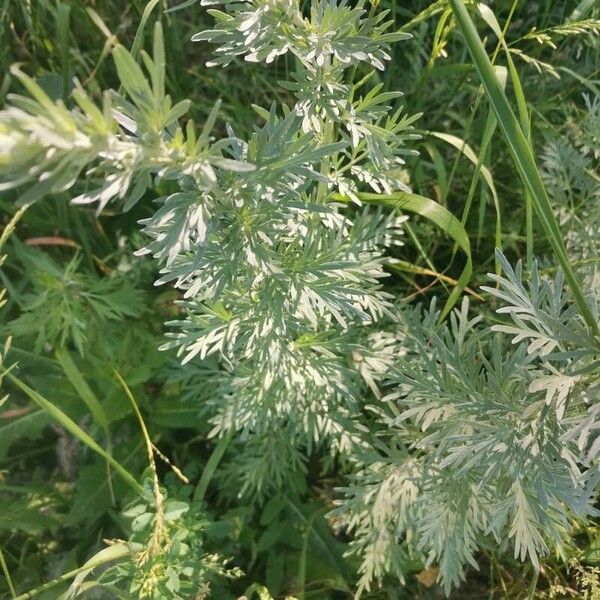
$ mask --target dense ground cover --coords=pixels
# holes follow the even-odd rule
[[[333,4],[271,0],[237,3],[134,1],[4,0],[0,5],[0,187],[2,279],[0,446],[0,596],[8,598],[318,598],[600,598],[600,534],[596,523],[600,416],[600,169],[600,9],[595,1],[502,1],[485,5],[457,0]]]

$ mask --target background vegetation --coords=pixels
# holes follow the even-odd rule
[[[16,209],[17,191],[0,191],[4,300],[1,338],[13,340],[4,350],[5,383],[7,397],[0,402],[0,595],[10,599],[37,587],[39,598],[56,599],[69,588],[71,580],[57,581],[106,547],[104,540],[144,540],[157,506],[133,504],[132,486],[160,481],[170,499],[165,518],[176,520],[183,501],[192,506],[178,532],[192,550],[178,562],[214,554],[212,596],[218,600],[248,595],[325,599],[350,598],[359,576],[357,557],[344,558],[350,539],[333,512],[339,488],[347,485],[348,465],[317,448],[293,480],[273,481],[261,492],[245,493],[243,484],[253,465],[238,461],[243,439],[224,444],[211,438],[204,406],[212,391],[203,382],[214,363],[194,361],[182,367],[171,352],[157,350],[164,342],[164,322],[179,315],[176,291],[152,285],[158,273],[154,260],[132,254],[146,243],[137,223],[155,213],[150,198],[124,214],[110,206],[98,214],[94,208],[72,206],[67,192],[23,210]],[[396,28],[413,34],[410,40],[395,45],[386,71],[372,75],[388,90],[402,89],[406,115],[421,113],[405,161],[406,179],[415,193],[433,199],[461,220],[468,234],[474,269],[465,292],[475,313],[499,323],[493,292],[479,289],[500,266],[494,251],[498,246],[513,265],[521,257],[529,274],[535,254],[543,275],[557,273],[552,246],[511,157],[511,148],[495,123],[489,97],[482,92],[480,75],[447,0],[380,0],[378,10],[389,9]],[[224,122],[245,138],[260,120],[252,105],[267,107],[292,100],[277,84],[294,67],[287,55],[267,67],[235,61],[227,68],[206,69],[212,47],[189,41],[194,33],[213,26],[205,8],[193,1],[170,13],[173,3],[132,0],[0,0],[0,106],[11,92],[24,92],[8,68],[17,62],[52,98],[68,100],[74,77],[98,100],[104,90],[120,87],[110,52],[117,45],[151,48],[153,20],[162,21],[167,55],[166,88],[174,99],[191,98],[190,116],[199,124],[207,119],[217,98],[221,100],[216,136],[225,135]],[[598,250],[600,235],[600,9],[595,1],[501,0],[490,5],[506,39],[507,51],[482,20],[477,21],[491,59],[501,66],[513,63],[519,78],[507,75],[506,90],[532,146],[573,264],[592,295],[599,293]],[[600,531],[595,523],[569,522],[566,554],[545,556],[539,570],[514,558],[506,542],[482,547],[463,584],[450,595],[456,598],[599,598]],[[436,294],[445,302],[463,272],[464,262],[453,241],[428,220],[411,217],[385,288],[401,303],[427,305]],[[363,598],[439,598],[445,591],[436,582],[438,566],[415,561],[403,586],[392,576]],[[90,598],[126,597],[115,582],[132,575],[123,568],[107,574],[108,588],[91,587],[83,595]],[[134,484],[115,475],[118,468],[133,475]],[[88,434],[111,459],[93,450]],[[204,598],[203,590],[196,590],[185,598]]]

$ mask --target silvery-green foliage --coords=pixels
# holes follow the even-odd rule
[[[600,179],[598,175],[600,155],[600,98],[584,95],[584,108],[581,119],[573,119],[568,122],[564,135],[550,138],[542,156],[542,175],[546,184],[562,226],[566,245],[571,255],[582,267],[581,271],[591,291],[600,291],[600,270],[596,259],[600,250]]]
[[[491,329],[513,336],[513,343],[526,342],[528,353],[533,356],[547,356],[554,352],[566,352],[571,344],[587,348],[592,352],[596,349],[595,340],[587,329],[575,305],[570,304],[568,294],[564,289],[562,272],[559,272],[551,283],[541,277],[535,262],[526,286],[523,282],[522,264],[519,262],[514,270],[502,255],[498,254],[505,276],[489,275],[498,287],[485,286],[481,288],[503,301],[503,306],[496,311],[500,314],[508,314],[514,323],[510,325],[494,325]],[[598,306],[592,306],[596,313]]]
[[[406,142],[414,137],[409,131],[411,123],[419,116],[407,117],[401,109],[393,111],[390,103],[402,94],[398,92],[381,92],[382,84],[373,87],[362,97],[344,72],[363,62],[382,71],[389,58],[389,44],[410,38],[410,34],[389,31],[393,21],[386,19],[387,11],[367,12],[363,1],[351,8],[346,2],[314,0],[307,16],[303,14],[297,1],[280,1],[216,2],[204,0],[205,5],[223,4],[227,12],[209,10],[216,20],[216,28],[194,35],[193,41],[206,40],[219,45],[209,66],[228,64],[237,56],[244,56],[245,60],[270,63],[278,56],[290,52],[296,59],[296,69],[291,75],[291,81],[279,82],[283,87],[293,92],[297,100],[293,110],[302,120],[302,131],[315,133],[319,140],[329,140],[334,133],[347,142],[347,146],[330,168],[330,181],[341,193],[353,195],[358,189],[357,182],[364,182],[376,192],[407,189],[399,171],[403,162],[401,155],[406,152]]]
[[[173,339],[167,346],[178,345],[185,361],[217,352],[226,362],[225,367],[230,373],[214,398],[229,405],[217,420],[219,429],[244,428],[258,432],[290,417],[312,435],[344,434],[344,427],[329,420],[341,406],[354,406],[361,386],[346,357],[353,347],[347,338],[348,323],[369,324],[389,311],[389,302],[376,281],[382,274],[380,252],[376,246],[378,239],[382,241],[388,220],[379,214],[359,215],[353,224],[333,214],[294,209],[282,220],[287,230],[281,231],[277,220],[273,230],[267,213],[263,222],[260,208],[255,215],[259,226],[245,235],[236,218],[223,224],[223,234],[215,237],[212,248],[202,249],[203,268],[192,269],[194,280],[182,283],[192,289],[191,300],[185,303],[190,317],[174,324],[181,332],[170,334]],[[222,252],[232,257],[231,261],[223,265]],[[336,227],[331,229],[328,216]]]
[[[269,432],[267,436],[253,435],[246,437],[242,436],[232,442],[232,452],[243,459],[230,462],[221,473],[220,487],[226,497],[236,497],[251,503],[263,502],[271,496],[273,489],[286,490],[290,495],[306,493],[307,456],[295,437],[297,433],[292,426],[283,425],[279,429]]]
[[[288,47],[300,61],[295,83],[325,85],[343,109],[333,121],[316,107],[257,110],[263,122],[245,142],[229,129],[226,138],[216,141],[210,136],[218,114],[218,104],[199,131],[190,122],[183,128],[178,123],[189,107],[189,100],[174,105],[165,91],[165,59],[160,24],[155,27],[153,55],[142,55],[145,72],[125,49],[117,46],[113,54],[123,92],[107,92],[99,109],[78,86],[74,92],[75,108],[69,109],[60,101],[53,103],[27,75],[15,72],[34,99],[13,98],[13,106],[0,113],[0,184],[4,189],[28,186],[20,200],[28,203],[48,194],[75,189],[80,175],[95,183],[74,198],[76,204],[95,204],[100,212],[112,200],[129,209],[162,180],[170,180],[174,193],[156,199],[157,211],[141,223],[149,241],[138,253],[152,255],[162,267],[157,284],[172,283],[182,294],[183,318],[174,322],[165,348],[176,347],[183,362],[217,356],[221,367],[212,379],[216,389],[210,400],[214,435],[236,430],[259,439],[285,425],[289,444],[309,450],[326,440],[333,452],[349,452],[365,443],[355,419],[365,389],[378,390],[379,366],[389,361],[390,343],[369,344],[375,321],[392,318],[390,298],[381,285],[385,248],[400,242],[402,217],[356,207],[349,210],[328,200],[329,189],[353,192],[363,181],[374,189],[390,191],[404,186],[397,172],[413,120],[398,111],[389,113],[396,93],[382,93],[379,85],[359,98],[351,84],[341,84],[343,71],[361,61],[382,68],[390,42],[407,36],[386,33],[385,15],[371,16],[361,7],[315,2],[309,19],[302,17],[296,8],[277,2],[267,5],[227,5],[234,13],[235,25],[222,13],[216,14],[224,28],[203,36],[214,41],[225,39],[224,63],[239,53],[239,35],[258,58]],[[273,456],[272,473],[275,482],[282,456]],[[281,19],[284,12],[296,24]]]
[[[562,204],[568,206],[578,202],[589,202],[598,196],[598,183],[590,176],[590,172],[593,168],[593,158],[583,153],[567,140],[553,140],[545,147],[542,159],[544,179],[554,199]]]
[[[192,186],[200,190],[208,190],[215,185],[217,177],[215,168],[247,169],[252,168],[224,158],[221,151],[226,142],[212,146],[209,141],[210,130],[205,128],[198,137],[191,124],[184,135],[176,121],[188,111],[190,101],[183,101],[173,106],[169,96],[165,94],[161,30],[156,28],[154,60],[144,57],[153,83],[148,82],[141,69],[124,48],[118,46],[114,52],[115,63],[128,98],[113,92],[105,94],[102,107],[97,107],[78,85],[72,95],[77,107],[68,110],[62,101],[53,102],[34,80],[17,70],[12,70],[33,98],[10,95],[11,105],[0,113],[0,190],[30,185],[18,199],[21,204],[31,203],[49,194],[70,190],[83,175],[98,185],[74,198],[72,202],[80,204],[97,203],[99,212],[112,200],[126,200],[124,206],[126,210],[136,203],[151,184],[153,177],[177,180],[183,186]]]
[[[256,171],[242,175],[218,200],[232,206],[214,224],[214,233],[198,251],[181,256],[165,269],[162,281],[172,280],[185,291],[190,318],[175,325],[181,329],[165,347],[178,346],[184,361],[218,352],[223,357],[226,375],[218,386],[212,403],[224,406],[213,420],[216,433],[232,428],[262,435],[277,422],[281,426],[296,424],[288,439],[295,440],[301,431],[305,447],[327,438],[335,450],[350,450],[360,443],[352,418],[365,385],[377,390],[375,371],[367,365],[380,360],[376,351],[367,352],[359,340],[361,328],[391,314],[389,300],[381,288],[383,249],[390,244],[399,220],[361,209],[353,219],[325,200],[326,191],[333,188],[355,199],[358,186],[366,184],[376,191],[407,189],[401,178],[402,157],[414,119],[390,108],[399,93],[383,93],[379,84],[360,97],[344,73],[361,61],[383,69],[391,42],[408,37],[403,33],[387,33],[390,26],[383,13],[373,16],[360,4],[352,9],[344,3],[314,2],[306,17],[295,2],[224,3],[227,12],[210,11],[217,21],[215,28],[193,36],[195,41],[209,41],[219,45],[209,65],[225,65],[238,56],[268,63],[288,51],[297,58],[291,81],[280,83],[295,94],[298,102],[279,119],[273,111],[258,110],[266,123],[246,143],[231,144],[235,159],[256,165]]]
[[[404,33],[385,33],[393,23],[385,20],[387,11],[379,12],[376,16],[367,15],[363,1],[351,8],[345,0],[340,2],[319,0],[312,3],[309,17],[304,16],[297,0],[251,0],[242,2],[202,0],[201,4],[205,6],[224,5],[228,13],[215,10],[209,11],[216,20],[216,28],[196,34],[193,41],[206,40],[219,45],[209,65],[227,65],[237,56],[244,56],[245,60],[270,63],[278,56],[291,52],[305,65],[311,68],[324,67],[338,62],[348,67],[360,62],[366,62],[380,70],[384,70],[384,62],[390,59],[388,52],[390,43],[411,37]]]
[[[407,189],[402,166],[414,119],[393,108],[399,93],[354,87],[351,68],[360,63],[383,69],[390,43],[407,36],[390,32],[385,15],[347,4],[314,0],[306,17],[294,1],[224,2],[226,12],[212,10],[218,26],[195,37],[219,44],[212,64],[225,65],[238,56],[267,63],[290,51],[297,65],[285,87],[295,95],[295,106],[256,110],[262,121],[245,141],[228,128],[224,139],[213,139],[218,104],[202,128],[178,124],[189,108],[189,100],[174,104],[165,91],[165,59],[160,24],[155,29],[153,55],[142,55],[145,72],[122,46],[113,51],[122,91],[106,93],[100,108],[77,85],[72,109],[51,100],[31,78],[14,71],[33,98],[12,97],[12,106],[0,112],[0,190],[18,189],[22,204],[67,190],[78,204],[95,204],[100,212],[112,201],[128,209],[144,197],[155,200],[157,210],[140,224],[149,240],[137,253],[151,255],[161,268],[157,284],[172,284],[181,294],[181,317],[170,323],[166,348],[175,348],[182,362],[210,364],[202,374],[203,407],[214,436],[237,432],[238,463],[227,470],[241,494],[261,498],[273,485],[301,489],[307,454],[325,444],[333,456],[342,455],[356,467],[337,511],[354,535],[352,550],[361,558],[359,594],[390,572],[402,579],[415,563],[437,564],[445,590],[459,584],[485,536],[511,541],[516,556],[539,566],[539,557],[560,545],[570,517],[590,513],[598,472],[598,342],[589,335],[558,273],[551,282],[534,267],[528,282],[500,256],[504,276],[493,276],[501,323],[491,328],[469,316],[467,301],[440,327],[435,303],[426,311],[395,306],[382,285],[386,250],[401,242],[402,218],[361,207],[355,192],[368,186],[379,193]],[[589,142],[574,142],[579,163],[569,159],[573,149],[549,149],[546,176],[558,191],[568,186],[595,199],[594,186],[583,176],[594,154]],[[356,202],[350,207],[330,202],[330,191],[338,191]],[[173,193],[154,199],[152,189],[166,179]],[[365,407],[380,421],[375,435],[365,424]],[[562,197],[567,205],[577,194]]]
[[[510,317],[509,323],[487,327],[481,326],[481,317],[469,318],[467,299],[452,315],[448,324],[437,326],[435,305],[423,313],[418,309],[404,311],[401,320],[406,332],[402,353],[387,380],[391,387],[379,412],[387,442],[375,452],[365,453],[337,511],[356,535],[351,549],[362,558],[360,587],[366,591],[387,572],[402,577],[415,557],[440,567],[440,579],[447,592],[464,578],[466,565],[476,566],[474,554],[485,536],[512,542],[515,556],[539,566],[539,557],[562,545],[569,518],[594,514],[593,504],[598,480],[598,401],[600,373],[597,341],[590,336],[569,297],[559,272],[553,281],[541,277],[535,264],[528,283],[524,282],[520,263],[514,270],[500,253],[504,276],[491,275],[497,286],[484,289],[499,299],[498,315]]]

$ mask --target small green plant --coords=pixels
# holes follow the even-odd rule
[[[98,278],[83,273],[79,270],[81,259],[77,255],[67,263],[64,268],[55,263],[46,253],[20,245],[14,249],[22,268],[28,271],[32,285],[31,290],[18,299],[22,311],[21,316],[11,322],[11,332],[17,337],[36,333],[34,347],[38,352],[46,345],[52,348],[59,348],[72,343],[82,355],[87,342],[97,341],[99,335],[107,327],[107,322],[138,317],[144,308],[143,296],[123,278]]]

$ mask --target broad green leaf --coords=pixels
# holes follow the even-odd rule
[[[81,587],[85,579],[97,568],[108,563],[122,560],[141,550],[142,546],[138,544],[117,543],[103,549],[98,552],[78,569],[66,575],[71,575],[67,578],[75,577],[67,592],[61,596],[60,600],[70,600],[77,597],[82,590]]]

